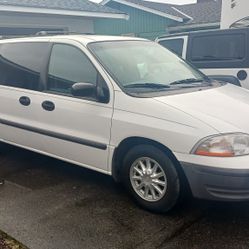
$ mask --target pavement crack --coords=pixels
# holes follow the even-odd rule
[[[175,223],[175,228],[170,232],[166,231],[172,227],[166,226],[165,226],[160,229],[156,231],[154,231],[153,235],[148,236],[144,239],[138,243],[134,245],[134,248],[139,249],[148,248],[155,249],[159,249],[163,248],[164,245],[177,237],[183,233],[193,225],[201,220],[205,217],[205,212],[201,212],[197,211],[190,215],[184,217],[177,222],[173,222]],[[157,236],[154,235],[157,234]]]
[[[182,234],[192,226],[202,220],[205,216],[206,215],[202,214],[193,219],[186,222],[179,228],[174,230],[170,235],[163,239],[163,241],[154,248],[156,249],[161,249],[166,243],[170,242]],[[164,229],[166,229],[165,227]]]
[[[24,186],[11,181],[5,180],[4,179],[3,184],[0,184],[4,186],[7,185],[12,185],[14,187],[21,189],[25,191],[27,191],[31,192],[33,190],[30,188],[28,188]]]

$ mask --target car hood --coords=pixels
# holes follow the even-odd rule
[[[234,132],[240,132],[249,133],[249,91],[245,89],[235,86],[231,84],[225,84],[227,85],[206,90],[182,94],[167,96],[153,98],[157,101],[178,109],[184,112],[205,123],[221,133]]]

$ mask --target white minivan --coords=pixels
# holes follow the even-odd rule
[[[163,46],[171,50],[185,59],[195,66],[207,75],[216,75],[225,76],[229,75],[234,77],[231,83],[242,86],[243,87],[249,89],[249,28],[242,28],[240,29],[214,30],[206,31],[199,31],[177,34],[173,34],[162,36],[156,39],[157,42]]]
[[[156,212],[165,212],[173,208],[184,191],[190,189],[194,197],[216,200],[249,200],[249,92],[242,88],[210,79],[171,52],[154,42],[136,38],[80,35],[64,35],[0,40],[0,137],[1,141],[66,161],[113,176],[117,180],[122,181],[138,204],[147,209]]]

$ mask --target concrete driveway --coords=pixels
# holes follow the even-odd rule
[[[205,248],[249,248],[249,203],[215,203],[190,200],[167,215],[155,215],[140,209],[128,197],[122,187],[114,183],[111,177],[107,176],[40,155],[20,149],[9,147],[0,154],[0,179],[4,179],[5,183],[0,186],[0,229],[7,233],[24,244],[31,249],[98,249],[102,248],[115,249],[148,249]]]

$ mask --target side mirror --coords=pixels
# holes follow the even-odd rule
[[[96,95],[96,86],[90,83],[76,83],[72,85],[71,90],[72,95],[80,97],[95,97]]]
[[[233,84],[237,86],[238,86],[242,87],[241,86],[240,82],[237,77],[230,75],[208,75],[208,78],[213,80],[222,81]]]

